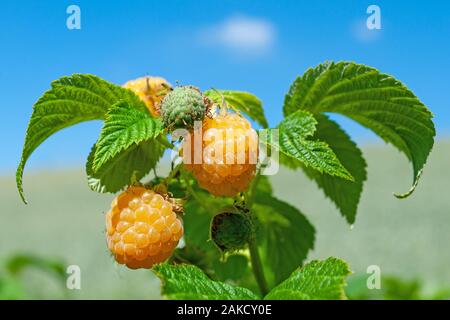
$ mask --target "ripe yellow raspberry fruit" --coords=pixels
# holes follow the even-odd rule
[[[147,107],[153,116],[156,117],[160,115],[159,107],[158,107],[160,103],[164,97],[164,93],[171,87],[169,83],[163,78],[159,77],[142,77],[137,79],[129,81],[122,86],[126,88],[132,90],[135,94],[139,96],[141,100],[145,103]]]
[[[118,263],[123,264],[132,269],[145,268],[149,268],[155,264],[166,260],[173,252],[183,234],[183,228],[181,220],[174,211],[172,204],[162,196],[152,190],[132,186],[115,198],[112,203],[111,208],[106,215],[106,225],[107,241],[108,247]]]
[[[197,180],[200,186],[216,196],[226,196],[230,197],[247,189],[254,176],[255,172],[258,152],[258,137],[256,131],[251,128],[250,122],[241,116],[235,113],[222,113],[209,118],[205,118],[202,125],[201,143],[196,143],[196,139],[199,139],[195,133],[191,135],[191,139],[185,140],[183,148],[183,159],[186,169],[191,172]],[[191,151],[189,155],[185,152],[189,149],[189,143]]]

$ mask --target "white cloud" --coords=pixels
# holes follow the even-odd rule
[[[204,28],[199,33],[199,39],[201,44],[211,46],[221,46],[239,53],[248,54],[260,54],[267,53],[271,49],[275,42],[276,32],[272,23],[265,19],[242,16],[233,16],[215,25]]]
[[[377,41],[380,38],[382,30],[371,30],[367,27],[365,19],[361,19],[359,20],[355,20],[351,26],[351,31],[353,35],[358,41],[368,43]]]

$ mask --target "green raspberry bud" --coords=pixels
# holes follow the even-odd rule
[[[255,230],[253,218],[248,213],[240,211],[234,207],[226,207],[219,212],[212,220],[211,227],[211,238],[220,250],[224,252],[238,250],[244,248],[247,244],[254,236]]]
[[[183,87],[177,87],[166,95],[161,104],[161,112],[163,120],[165,126],[171,130],[179,128],[184,128],[189,129],[193,128],[195,121],[202,121],[206,113],[206,107],[203,96],[197,88],[190,86],[185,86]]]

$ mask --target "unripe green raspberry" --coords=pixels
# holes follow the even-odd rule
[[[251,216],[247,213],[241,212],[234,207],[227,207],[220,211],[213,219],[211,225],[211,238],[222,252],[238,250],[244,248],[247,244],[254,236],[255,231],[254,222]]]
[[[206,113],[206,105],[203,97],[199,90],[190,86],[186,86],[182,87],[178,87],[166,95],[161,104],[161,112],[164,124],[167,128],[171,129],[184,128],[189,129],[193,128],[195,121],[202,121]]]

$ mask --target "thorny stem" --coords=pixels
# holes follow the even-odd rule
[[[257,245],[256,241],[253,237],[248,243],[249,247],[250,255],[252,266],[252,270],[260,290],[262,295],[265,296],[268,292],[268,287],[263,268]],[[257,186],[260,180],[260,172],[258,171],[255,177],[249,194],[246,195],[247,201],[247,208],[252,212],[251,208],[255,197]]]

